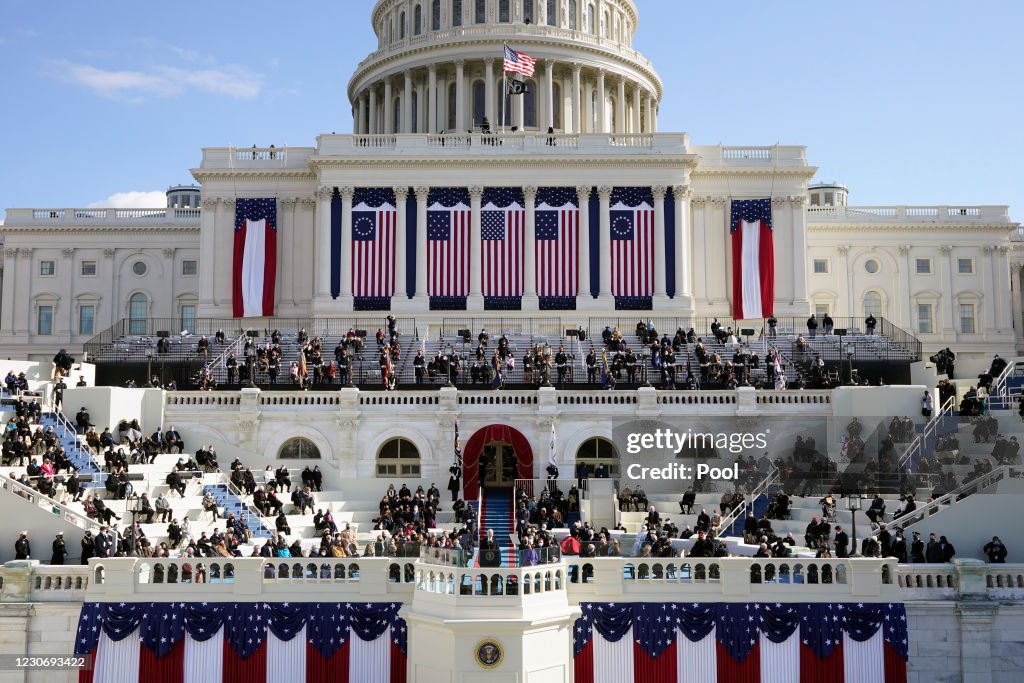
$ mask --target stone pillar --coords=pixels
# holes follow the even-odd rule
[[[199,266],[200,284],[199,289],[200,297],[198,309],[206,316],[214,316],[216,303],[214,298],[216,263],[213,256],[217,232],[217,208],[222,200],[214,197],[202,197],[201,202],[201,230],[200,234],[201,256]],[[13,285],[17,282],[16,259],[8,259],[6,278],[8,285],[5,289],[5,300],[7,292],[9,288],[13,297]],[[4,318],[13,313],[13,306],[6,301],[3,306]],[[3,330],[14,331],[10,325],[4,324]]]
[[[412,74],[410,70],[404,71],[404,91],[402,96],[401,123],[400,133],[409,134],[413,132],[412,111]]]
[[[18,285],[18,271],[17,262],[18,250],[14,248],[5,248],[4,253],[4,267],[5,281],[2,292],[2,304],[0,308],[2,312],[2,323],[0,327],[4,334],[11,335],[16,333],[15,305]],[[200,274],[203,275],[202,264],[200,261]],[[207,263],[207,268],[212,268],[212,264]],[[202,204],[206,207],[206,199]],[[201,288],[203,292],[210,291]]]
[[[672,308],[667,293],[667,287],[666,266],[667,262],[665,224],[665,197],[668,191],[662,186],[656,186],[651,188],[654,204],[654,249],[653,256],[654,278],[653,306],[655,310]]]
[[[481,249],[482,245],[481,234],[481,204],[483,188],[479,186],[474,186],[469,188],[471,204],[470,266],[469,273],[469,289],[467,301],[467,310],[483,310],[483,303],[481,272]]]
[[[384,134],[391,134],[395,133],[394,127],[393,106],[393,100],[392,85],[390,79],[386,79],[384,83],[383,118],[383,130]]]
[[[991,266],[993,274],[993,292],[1001,295],[989,297],[994,300],[992,315],[987,321],[981,319],[976,324],[980,330],[982,321],[989,327],[994,327],[997,333],[1003,333],[1005,321],[1013,316],[1005,311],[1005,297],[1000,294],[1012,288],[1008,278],[1009,274],[1009,260],[1010,247],[1001,244],[995,248],[991,257]]]
[[[496,130],[497,126],[495,118],[495,108],[496,98],[493,59],[484,59],[485,71],[485,110],[484,114],[491,127],[492,131]]]
[[[1021,341],[1024,336],[1024,312],[1022,308],[1021,284],[1021,264],[1015,263],[1010,266],[1012,310],[1015,340],[1015,345],[1019,352],[1021,345]]]
[[[554,112],[555,108],[554,89],[554,60],[545,60],[545,72],[543,96],[543,110],[542,127],[546,128],[554,126]]]
[[[456,63],[456,101],[455,124],[455,132],[462,133],[466,132],[465,105],[465,89],[464,60],[458,60]]]
[[[406,203],[408,195],[408,187],[402,186],[394,187],[397,214],[395,248],[395,263],[394,267],[395,279],[395,291],[392,298],[392,308],[395,303],[408,300],[407,289],[407,220]]]
[[[606,78],[604,70],[599,70],[597,79],[596,118],[597,123],[595,132],[600,133],[605,133],[609,132],[608,123],[606,119],[607,105]]]
[[[608,307],[608,310],[612,310],[614,303],[612,299],[611,282],[610,227],[610,199],[613,187],[609,186],[602,186],[598,188],[600,204],[600,225],[598,250],[600,255],[599,296],[602,300],[603,305]]]
[[[375,86],[371,86],[368,90],[367,94],[369,105],[369,113],[368,130],[369,134],[377,134],[379,130],[378,127],[377,104],[377,96]]]
[[[654,123],[653,107],[654,99],[651,94],[646,94],[644,99],[646,107],[645,116],[645,122],[644,133],[654,133]]]
[[[939,250],[939,256],[934,259],[934,265],[940,279],[942,299],[936,313],[937,333],[941,333],[945,343],[949,344],[956,341],[958,328],[955,321],[956,311],[956,300],[953,294],[952,277],[952,269],[950,264],[952,249],[949,245],[940,245]]]
[[[576,187],[579,210],[578,261],[578,282],[577,307],[587,304],[594,304],[596,301],[591,292],[590,255],[591,251],[590,238],[590,225],[589,210],[592,187],[588,185]]]
[[[993,620],[999,608],[998,603],[976,602],[958,602],[956,606],[960,621],[960,659],[961,675],[959,679],[965,683],[987,683],[993,680],[992,661]]]
[[[353,128],[356,135],[365,133],[366,102],[366,98],[365,94],[360,94],[357,105],[357,119]]]
[[[351,257],[352,251],[352,203],[354,188],[348,186],[339,188],[341,199],[341,210],[340,263],[340,292],[338,301],[343,310],[351,310],[353,301],[352,284],[352,261]],[[328,257],[331,250],[328,249]]]
[[[330,301],[331,245],[331,201],[334,189],[330,187],[320,187],[317,192],[316,220],[317,230],[316,246],[318,261],[318,268],[316,276],[316,296],[317,308],[322,310]]]
[[[429,187],[420,186],[415,188],[415,192],[417,200],[417,224],[416,247],[416,290],[414,298],[418,310],[425,310],[428,301],[427,252],[427,216]]]
[[[539,309],[539,302],[536,285],[536,274],[535,201],[538,187],[532,186],[525,186],[523,190],[525,205],[525,224],[523,258],[523,278],[524,288],[521,306],[522,311],[535,311]]]
[[[581,65],[574,62],[572,72],[572,90],[571,95],[572,107],[571,118],[567,119],[567,132],[575,133],[579,133],[583,132],[581,110]]]
[[[692,232],[690,212],[690,198],[691,192],[689,186],[679,185],[673,188],[676,220],[674,249],[675,261],[675,286],[674,301],[677,308],[681,308],[687,313],[692,315],[694,311],[692,273],[691,262],[694,252],[692,246]]]
[[[615,116],[615,128],[614,132],[622,134],[628,132],[626,118],[626,102],[625,78],[620,76],[618,80],[617,89],[617,94]]]
[[[808,297],[808,263],[806,214],[805,209],[806,199],[802,196],[790,197],[789,205],[792,231],[793,253],[793,314],[799,316],[810,314],[810,303]]]
[[[918,329],[916,318],[915,302],[911,298],[911,274],[910,257],[911,245],[904,244],[897,247],[897,253],[901,258],[897,265],[903,273],[900,280],[902,289],[898,301],[891,304],[892,310],[883,311],[892,320],[899,320],[902,314],[903,325],[913,333]]]
[[[637,134],[641,132],[641,91],[639,87],[634,87],[633,92],[633,109],[631,119],[631,128],[630,133]]]
[[[430,64],[428,68],[428,109],[427,128],[426,132],[429,134],[435,134],[439,132],[437,111],[438,113],[437,100],[437,72],[435,64]]]
[[[294,217],[297,199],[293,197],[285,197],[278,200],[280,209],[279,218],[281,246],[280,252],[282,255],[279,261],[282,265],[276,270],[281,283],[278,289],[280,304],[296,305],[295,297],[294,274],[297,270],[295,263],[295,244],[294,237],[296,233]]]

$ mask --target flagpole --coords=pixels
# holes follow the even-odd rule
[[[503,84],[501,96],[501,132],[505,134],[506,114],[506,102],[508,98],[507,81],[507,71],[504,67],[504,61],[507,54],[507,43],[503,43],[503,51],[502,55],[503,59]]]

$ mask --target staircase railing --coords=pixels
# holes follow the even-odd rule
[[[998,377],[994,379],[989,398],[989,404],[990,408],[1010,408],[1012,399],[1009,388],[1007,385],[1010,378],[1018,374],[1018,359],[1014,359],[1009,361]]]
[[[904,452],[900,459],[898,471],[902,472],[909,469],[915,455],[922,455],[930,437],[936,432],[943,420],[951,415],[956,404],[955,396],[949,398],[940,408],[938,412],[929,421]]]
[[[266,523],[267,518],[254,506],[246,502],[244,496],[247,495],[235,486],[227,475],[222,470],[208,474],[216,479],[216,485],[225,485],[226,489],[238,499],[240,505],[244,508],[246,517],[241,518],[245,521],[250,532],[254,537],[260,528],[252,528],[249,524],[249,519],[255,519],[258,525],[268,532],[273,536],[275,525]]]
[[[235,351],[236,353],[242,348],[244,340],[247,338],[244,333],[230,342],[220,354],[214,358],[210,365],[211,372],[219,368],[225,367],[225,361],[230,351]],[[225,378],[226,376],[226,369],[225,371]]]
[[[991,486],[1008,477],[1018,477],[1024,475],[1024,470],[1010,466],[1000,466],[948,492],[935,498],[927,504],[917,508],[910,514],[893,519],[893,523],[905,528],[910,525],[923,521],[928,517],[949,506],[957,503],[967,497]]]
[[[99,523],[56,500],[41,493],[37,490],[21,483],[5,475],[0,475],[0,489],[4,489],[41,508],[59,516],[64,520],[84,530],[99,528]]]
[[[763,480],[752,489],[742,505],[737,506],[724,516],[719,526],[720,534],[732,527],[732,526],[741,515],[745,515],[748,508],[753,511],[755,502],[760,496],[766,494],[770,486],[781,482],[780,470],[773,465]]]
[[[69,454],[69,459],[76,463],[76,468],[80,471],[84,469],[82,464],[77,463],[84,463],[92,467],[94,472],[100,472],[102,469],[92,455],[91,450],[83,446],[79,439],[77,429],[62,412],[53,412],[52,414],[56,423],[55,431],[59,430],[59,436],[66,436],[71,435],[71,446]]]

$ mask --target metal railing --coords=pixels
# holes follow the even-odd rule
[[[951,416],[956,406],[955,396],[949,398],[915,438],[904,452],[900,458],[898,471],[902,472],[908,469],[913,469],[915,457],[919,460],[924,454],[924,450],[932,437],[945,419]]]
[[[768,490],[771,485],[777,484],[781,481],[779,469],[773,465],[771,469],[762,481],[755,486],[745,498],[742,504],[733,508],[730,512],[723,517],[719,525],[719,533],[724,534],[727,530],[731,530],[732,525],[745,514],[748,509],[753,510],[755,502],[761,495],[766,495]]]
[[[1003,479],[1009,477],[1015,478],[1024,475],[1024,470],[1010,466],[1000,466],[944,494],[935,498],[927,504],[917,508],[910,513],[893,519],[893,524],[898,524],[905,529],[909,526],[923,521],[930,516],[970,496],[994,485]]]

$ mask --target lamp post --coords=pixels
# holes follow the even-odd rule
[[[851,342],[844,345],[844,351],[846,354],[848,362],[849,380],[849,384],[854,384],[853,365],[853,356],[855,352],[855,347]]]
[[[859,555],[857,548],[856,525],[856,512],[861,509],[861,497],[860,492],[847,496],[847,506],[851,513],[851,529],[852,549],[848,557],[855,557]]]
[[[152,362],[154,351],[152,347],[147,347],[144,351],[145,356],[147,359],[147,384],[151,383],[152,377]]]

